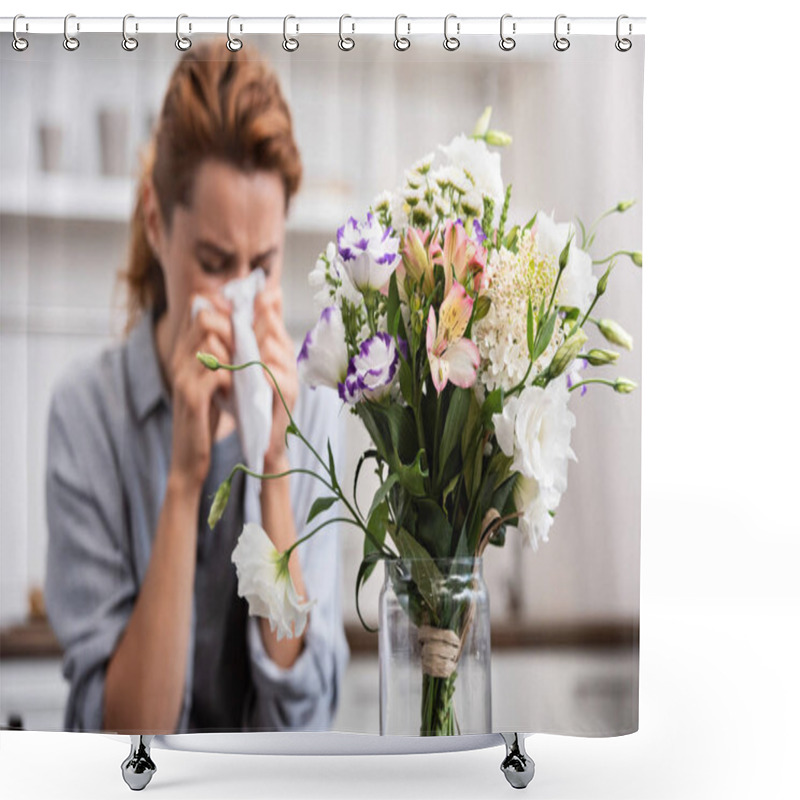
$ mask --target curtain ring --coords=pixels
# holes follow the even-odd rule
[[[63,47],[70,52],[77,50],[80,45],[79,40],[75,37],[69,35],[68,28],[69,20],[77,16],[74,14],[67,14],[64,19],[64,36]],[[78,26],[76,30],[80,30]]]
[[[449,14],[445,17],[444,24],[444,38],[443,45],[445,49],[451,52],[457,50],[460,45],[460,40],[455,36],[452,37],[448,35],[448,24],[450,19],[457,19],[456,14]],[[460,33],[460,23],[456,21],[456,33]]]
[[[396,15],[394,30],[395,34],[394,47],[399,51],[405,51],[410,47],[411,43],[409,38],[399,36],[399,21],[408,17],[404,14]],[[407,23],[408,34],[410,34],[410,23]]]
[[[513,50],[516,45],[516,41],[513,37],[504,35],[504,23],[506,19],[512,18],[512,14],[503,14],[500,20],[500,39],[499,46],[502,50],[507,51]],[[515,22],[512,22],[512,33],[516,33],[516,26]]]
[[[182,35],[180,29],[180,23],[182,19],[188,18],[188,14],[179,14],[176,19],[176,38],[175,45],[178,50],[185,51],[191,47],[192,43],[191,39]],[[191,22],[189,25],[189,30],[191,33]]]
[[[13,36],[12,41],[12,45],[15,51],[22,52],[26,50],[29,45],[28,40],[19,36],[17,32],[17,23],[19,19],[25,19],[24,15],[18,14],[13,18],[12,31]]]
[[[287,15],[284,19],[283,26],[283,39],[282,46],[285,51],[289,52],[293,52],[299,48],[299,41],[297,38],[288,36],[287,28],[289,20],[294,20],[297,18],[291,15]],[[296,32],[299,31],[299,25],[296,25]]]
[[[232,15],[228,17],[227,26],[227,41],[226,45],[228,50],[232,52],[236,52],[242,49],[243,43],[241,39],[232,37],[231,30],[231,21],[240,18],[236,15]],[[242,28],[240,24],[240,32]]]
[[[349,14],[345,14],[340,17],[339,24],[339,40],[338,45],[341,50],[345,51],[349,51],[353,49],[355,45],[354,39],[350,37],[344,37],[343,32],[343,23],[345,19],[353,19]],[[354,22],[352,25],[352,32],[356,31]]]
[[[621,15],[617,17],[616,26],[616,37],[615,48],[621,52],[626,52],[631,49],[632,43],[630,39],[626,37],[621,39],[620,34],[620,22],[624,19],[628,19],[628,15]],[[628,33],[632,34],[632,27],[630,23],[628,23]]]
[[[559,36],[558,29],[558,23],[560,19],[566,19],[566,15],[560,14],[555,17],[554,28],[554,35],[555,39],[553,44],[554,48],[560,52],[566,51],[570,46],[570,40],[564,36]],[[570,23],[567,21],[566,30],[568,36],[570,32]]]
[[[124,50],[131,52],[137,49],[139,43],[137,38],[129,36],[126,28],[128,19],[134,19],[134,15],[130,14],[126,14],[123,18],[122,27],[122,40],[121,45]],[[138,30],[138,23],[135,28]]]

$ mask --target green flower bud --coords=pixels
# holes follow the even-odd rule
[[[567,242],[565,246],[562,250],[559,256],[559,270],[562,271],[565,269],[569,259],[569,253],[572,241],[572,237],[570,237]]]
[[[600,366],[615,363],[619,357],[619,353],[606,349],[593,348],[589,352],[582,356],[584,358],[593,366]]]
[[[221,517],[225,509],[231,493],[231,481],[229,477],[218,488],[216,493],[209,513],[208,522],[210,529],[213,529]]]
[[[641,251],[636,251],[631,254],[631,258],[633,262],[637,266],[642,267],[642,255]]]
[[[220,367],[220,363],[216,357],[208,353],[204,353],[198,351],[196,355],[197,359],[206,367],[211,370],[218,370]]]
[[[512,141],[512,137],[508,134],[504,132],[496,130],[490,130],[486,132],[485,139],[487,144],[500,147],[504,147],[510,145]]]
[[[548,371],[548,375],[551,379],[557,377],[564,372],[580,351],[588,338],[583,330],[579,328],[562,343],[556,352],[550,365]]]
[[[492,106],[487,106],[476,123],[472,133],[472,136],[476,138],[481,138],[485,137],[487,133],[492,112]]]
[[[598,321],[598,327],[603,336],[610,342],[631,351],[633,347],[633,338],[620,325],[613,320],[609,319],[602,319]]]
[[[632,200],[630,201],[621,201],[616,207],[616,211],[620,213],[624,212],[634,205],[636,201]]]
[[[607,288],[608,280],[610,274],[614,266],[614,262],[612,262],[604,273],[598,281],[597,286],[596,292],[596,296],[599,297],[604,294]]]
[[[615,382],[613,387],[616,392],[625,394],[633,392],[638,387],[637,383],[628,379],[620,376]]]

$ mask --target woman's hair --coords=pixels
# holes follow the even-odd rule
[[[131,230],[127,267],[121,275],[127,286],[128,332],[144,310],[152,308],[157,318],[166,308],[165,284],[162,269],[146,238],[143,205],[143,184],[151,176],[164,224],[169,228],[176,203],[186,206],[190,203],[194,178],[201,163],[208,158],[218,159],[244,171],[273,170],[281,177],[285,192],[286,211],[301,182],[302,165],[293,133],[292,118],[275,73],[257,52],[250,56],[250,48],[229,52],[223,39],[214,42],[196,43],[182,57],[173,71],[153,137],[144,154]]]

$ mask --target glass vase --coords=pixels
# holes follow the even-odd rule
[[[492,733],[491,702],[491,647],[489,598],[484,580],[481,556],[444,559],[404,558],[384,560],[385,576],[379,599],[380,725],[381,735],[454,735]]]

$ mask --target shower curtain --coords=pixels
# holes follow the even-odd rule
[[[19,53],[4,34],[0,54],[3,107],[0,158],[0,420],[3,726],[37,730],[176,732],[308,731],[447,736],[512,731],[610,737],[638,728],[641,363],[643,36],[622,52],[613,35],[575,36],[562,52],[547,35],[518,36],[511,50],[499,48],[497,34],[466,36],[451,50],[440,35],[411,35],[407,48],[382,35],[299,35],[297,47],[276,35],[241,35],[242,46],[185,31],[188,48],[172,34],[140,34],[136,49],[121,48],[119,34],[85,33],[70,53],[59,36],[37,36]]]

